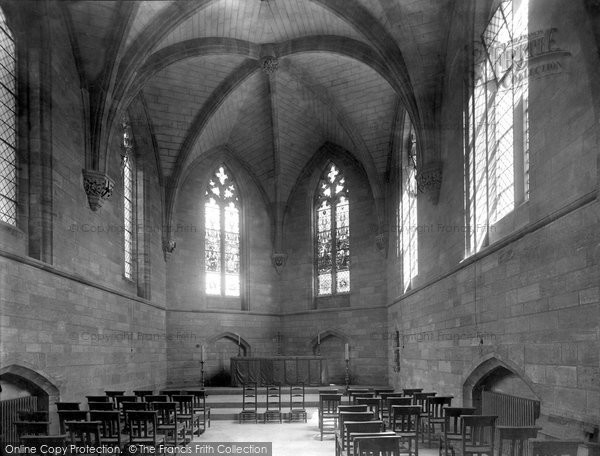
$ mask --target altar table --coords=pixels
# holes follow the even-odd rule
[[[237,357],[231,358],[231,374],[233,386],[240,386],[246,382],[256,382],[260,385],[274,384],[289,385],[298,384],[302,382],[307,386],[312,385],[316,386],[327,383],[326,372],[326,360],[317,356],[277,356],[273,357]]]

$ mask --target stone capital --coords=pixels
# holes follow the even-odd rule
[[[94,170],[86,170],[82,170],[83,178],[83,187],[88,199],[89,208],[93,211],[97,211],[103,204],[107,200],[111,197],[114,185],[114,181],[105,173]]]
[[[176,246],[176,241],[173,239],[164,239],[162,243],[162,247],[165,261],[168,261],[173,251],[175,250]]]
[[[417,183],[418,191],[426,195],[433,204],[437,204],[439,200],[439,194],[441,189],[442,179],[442,162],[433,162],[423,166],[420,170],[417,171]]]

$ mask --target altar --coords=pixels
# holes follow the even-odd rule
[[[240,386],[247,382],[256,382],[260,385],[273,384],[289,385],[303,383],[307,386],[327,384],[326,371],[326,360],[317,356],[275,356],[273,357],[235,357],[230,359],[232,382],[233,386]]]

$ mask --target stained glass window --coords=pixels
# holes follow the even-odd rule
[[[210,179],[205,193],[205,292],[210,295],[222,295],[234,297],[240,296],[240,220],[239,201],[237,187],[225,165],[220,165]]]
[[[13,35],[6,22],[4,14],[0,8],[0,220],[16,227],[17,209],[17,164],[16,141],[16,69],[15,46]]]
[[[482,45],[485,52],[476,57],[473,85],[464,119],[465,125],[465,174],[466,254],[476,253],[485,244],[490,225],[498,221],[515,209],[516,204],[527,200],[529,196],[529,122],[528,99],[528,68],[526,51],[528,40],[528,0],[504,0],[495,10],[482,35]],[[515,122],[522,122],[522,127],[515,128]]]
[[[315,199],[316,225],[316,290],[318,296],[325,296],[340,293],[346,293],[350,291],[350,250],[349,205],[348,190],[345,178],[341,172],[334,164],[329,164],[318,185]]]
[[[400,209],[401,217],[401,246],[402,262],[403,284],[403,291],[407,291],[418,272],[418,248],[417,199],[417,190],[416,173],[417,151],[416,138],[412,125],[410,125],[408,139],[403,151],[401,163],[402,167],[401,190],[401,205]]]
[[[124,246],[124,276],[133,281],[135,268],[135,244],[136,240],[135,223],[135,163],[133,137],[130,125],[127,119],[123,119],[121,124],[122,130],[122,157],[123,179],[123,224]]]

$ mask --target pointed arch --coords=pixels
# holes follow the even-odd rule
[[[311,339],[309,343],[309,349],[313,354],[317,354],[318,346],[325,340],[331,338],[335,338],[340,339],[342,343],[349,343],[349,339],[347,335],[340,331],[335,329],[328,329],[319,332],[318,335]]]
[[[499,369],[504,369],[519,377],[520,380],[527,385],[534,395],[539,399],[540,395],[536,389],[535,385],[528,377],[522,369],[510,360],[504,359],[499,353],[491,353],[476,361],[472,367],[466,372],[470,372],[463,381],[463,402],[466,406],[470,406],[473,402],[473,392],[476,387],[489,376]]]
[[[230,332],[222,332],[207,339],[206,343],[210,345],[214,344],[221,339],[226,339],[231,341],[239,345],[240,349],[240,354],[243,356],[251,356],[251,345],[240,335],[236,333]]]

